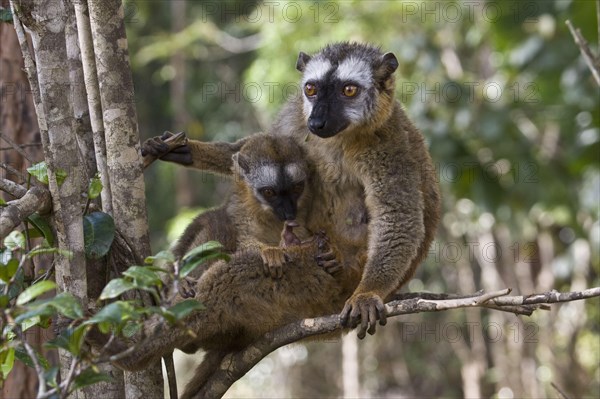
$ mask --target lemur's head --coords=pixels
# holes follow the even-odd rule
[[[291,137],[262,134],[255,134],[245,143],[238,153],[233,155],[234,172],[238,183],[244,185],[247,193],[246,200],[252,202],[247,205],[258,205],[263,211],[272,213],[281,221],[297,219],[298,208],[302,208],[307,195],[306,187],[310,172],[306,157],[302,149]]]
[[[393,53],[382,54],[379,49],[365,44],[343,42],[329,45],[313,56],[300,52],[296,68],[303,73],[301,84],[303,92],[304,113],[308,129],[314,134],[323,138],[331,137],[346,130],[356,127],[379,127],[389,116],[392,109],[394,90],[393,72],[398,68],[398,62]]]

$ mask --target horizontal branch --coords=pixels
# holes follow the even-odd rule
[[[16,198],[20,198],[24,196],[27,192],[26,188],[10,180],[5,179],[0,177],[0,191],[3,191],[11,195]]]
[[[7,202],[7,206],[0,208],[0,237],[5,237],[12,230],[21,223],[28,217],[35,212],[44,212],[50,210],[51,206],[51,198],[49,190],[43,186],[35,186],[30,189],[19,199]]]
[[[232,384],[244,375],[265,356],[282,346],[313,336],[342,331],[339,314],[322,317],[302,320],[287,325],[265,335],[253,344],[238,352],[232,353],[224,357],[219,367],[210,376],[202,387],[201,391],[196,393],[194,397],[222,397]],[[464,296],[448,295],[449,299],[429,299],[439,294],[423,294],[406,299],[394,300],[386,304],[389,317],[424,312],[434,312],[460,308],[475,307],[486,307],[499,310],[504,310],[526,306],[563,302],[592,298],[600,296],[600,286],[579,292],[560,293],[555,291],[525,296],[508,296],[512,290],[508,289],[487,293],[482,291]],[[538,308],[529,308],[533,311]]]

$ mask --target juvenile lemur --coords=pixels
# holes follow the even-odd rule
[[[312,201],[310,184],[312,171],[302,148],[289,138],[264,134],[256,134],[245,140],[238,152],[234,153],[226,163],[231,166],[230,172],[234,177],[234,185],[232,194],[224,204],[216,209],[205,212],[192,221],[173,248],[173,252],[178,259],[182,258],[188,250],[210,240],[215,240],[223,244],[225,251],[231,254],[253,248],[259,248],[265,267],[265,274],[269,274],[274,278],[281,278],[283,273],[283,265],[286,261],[286,247],[295,239],[309,239],[312,235],[303,227],[306,223]],[[317,262],[329,272],[335,274],[339,266],[335,259],[335,252],[321,254]],[[284,231],[284,223],[294,222]],[[297,227],[296,232],[291,232],[291,227]]]
[[[387,321],[383,300],[411,278],[416,268],[425,258],[436,231],[440,215],[440,196],[432,162],[421,134],[408,118],[394,97],[395,83],[393,74],[399,65],[393,53],[383,53],[369,45],[344,42],[327,46],[312,57],[301,52],[295,67],[303,73],[301,81],[302,95],[287,102],[271,130],[272,134],[290,137],[303,147],[316,172],[311,212],[306,226],[310,231],[324,230],[345,259],[357,259],[362,275],[358,283],[350,282],[355,289],[341,310],[342,323],[347,326],[358,326],[358,337],[375,333],[377,319],[382,326]],[[231,166],[230,157],[242,143],[204,143],[189,140],[188,146],[167,155],[162,159],[205,170],[227,173]]]

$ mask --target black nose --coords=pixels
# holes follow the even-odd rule
[[[308,123],[308,127],[310,131],[314,133],[321,130],[325,127],[327,121],[323,118],[309,118]]]

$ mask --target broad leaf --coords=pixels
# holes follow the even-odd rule
[[[133,279],[136,288],[141,288],[146,289],[162,285],[162,281],[158,275],[153,271],[148,268],[140,266],[132,266],[122,274]]]
[[[87,326],[81,325],[76,328],[68,328],[60,332],[58,336],[53,339],[46,342],[44,347],[51,348],[60,348],[66,350],[75,356],[79,356],[81,353],[81,349],[83,345]]]
[[[115,235],[115,226],[113,218],[109,215],[103,212],[95,212],[85,216],[83,220],[84,226],[84,239],[86,256],[92,259],[98,259],[105,255],[109,250]]]
[[[27,366],[33,368],[35,367],[33,362],[26,350],[23,346],[20,346],[15,349],[15,358],[22,362]],[[34,348],[34,352],[38,361],[42,367],[46,370],[50,367],[48,362],[46,358],[38,353]]]
[[[181,320],[193,312],[199,310],[205,309],[204,305],[198,301],[192,299],[188,299],[180,302],[168,309],[168,311],[174,315],[177,320]]]
[[[48,178],[48,170],[46,162],[40,162],[28,168],[27,167],[27,172],[31,175],[35,177],[36,179],[42,183],[47,185],[49,183]]]
[[[127,321],[128,320],[137,318],[135,310],[131,303],[123,301],[117,301],[108,305],[103,308],[91,318],[84,322],[84,325],[104,323],[108,323],[114,325],[118,325]]]
[[[54,245],[54,236],[50,227],[47,221],[38,214],[34,213],[27,218],[29,222],[31,222],[35,228],[39,231],[46,240],[46,241],[50,247]]]
[[[73,389],[79,389],[86,386],[92,385],[96,383],[103,382],[109,382],[114,380],[107,374],[105,373],[98,372],[90,368],[88,368],[82,372],[74,379],[73,384]]]
[[[8,348],[10,349],[0,351],[0,370],[2,374],[2,380],[5,380],[12,369],[14,364],[15,354],[15,348]]]
[[[84,313],[80,304],[76,298],[72,294],[64,292],[57,295],[46,302],[46,305],[52,307],[57,310],[57,312],[70,319],[78,319],[84,317]]]
[[[169,264],[173,263],[175,260],[173,253],[169,251],[161,251],[154,256],[150,256],[145,259],[145,264],[152,265],[156,267],[165,268]]]
[[[112,280],[106,285],[98,299],[103,300],[115,298],[121,295],[125,292],[132,289],[136,288],[133,283],[121,278],[117,278]]]
[[[19,263],[19,261],[15,258],[9,260],[6,264],[4,264],[0,262],[0,279],[6,283],[8,283],[14,275],[18,269]]]
[[[42,281],[35,284],[29,287],[18,296],[16,303],[17,305],[21,306],[42,294],[56,288],[56,284],[54,282],[45,280],[47,281]]]
[[[223,248],[221,244],[215,241],[209,241],[195,248],[189,252],[183,257],[181,266],[179,272],[179,277],[184,278],[187,276],[200,265],[207,262],[220,259],[228,261],[231,258],[226,254],[222,252]]]

